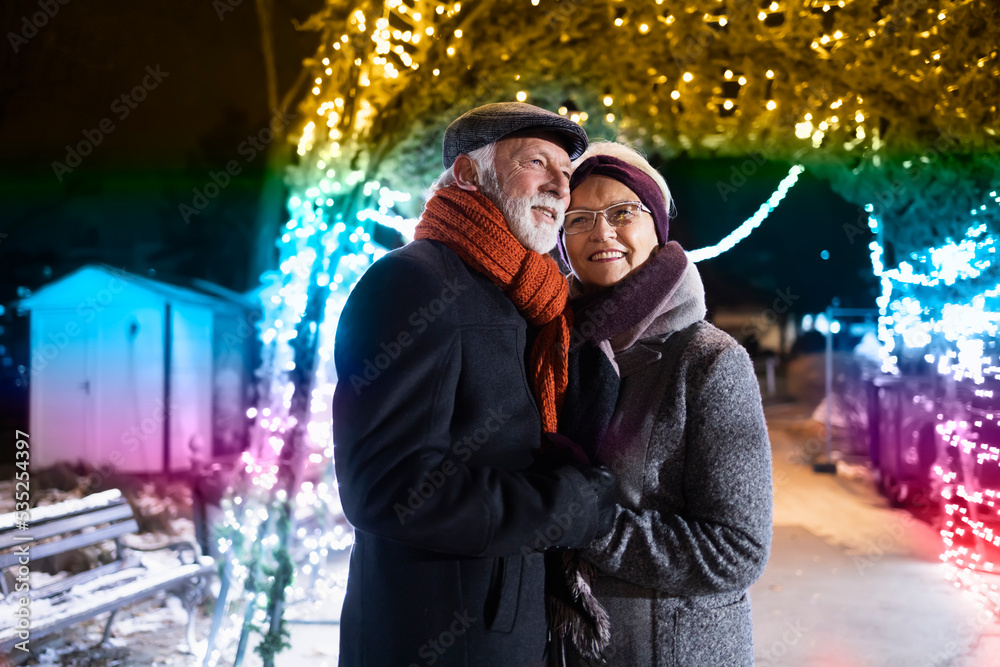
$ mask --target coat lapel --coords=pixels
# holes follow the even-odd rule
[[[661,352],[651,348],[642,343],[637,343],[617,355],[615,361],[619,368],[621,377],[623,378],[660,360],[662,356]]]

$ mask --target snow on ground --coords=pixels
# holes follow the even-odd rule
[[[874,550],[883,555],[909,555],[936,562],[941,550],[940,536],[932,527],[916,519],[908,511],[890,509],[874,489],[870,476],[865,467],[838,462],[838,475],[813,473],[811,466],[804,465],[810,458],[795,434],[803,430],[793,428],[808,420],[808,413],[799,406],[776,406],[767,411],[772,443],[775,495],[774,526],[800,526],[836,545],[845,549],[849,555],[864,554]]]
[[[774,537],[770,559],[762,578],[751,588],[756,667],[1000,667],[1000,622],[947,582],[938,556],[943,548],[939,536],[930,526],[902,510],[891,509],[875,491],[869,475],[860,466],[838,467],[838,475],[813,473],[809,453],[809,412],[797,406],[774,406],[767,411],[773,453],[775,498]]]

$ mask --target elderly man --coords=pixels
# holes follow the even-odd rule
[[[549,464],[560,459],[545,455],[567,440],[554,434],[567,385],[570,323],[566,282],[550,257],[569,197],[570,160],[585,151],[588,137],[579,125],[526,103],[498,103],[475,108],[451,123],[444,138],[444,172],[425,208],[414,242],[376,261],[354,288],[341,317],[334,351],[339,382],[334,399],[335,462],[344,510],[356,531],[341,625],[341,665],[534,665],[542,662],[546,639],[543,550],[554,547],[580,548],[608,531],[615,501],[611,472],[582,463]]]

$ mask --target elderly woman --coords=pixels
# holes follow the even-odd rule
[[[764,570],[771,542],[772,500],[770,449],[757,381],[749,357],[734,339],[705,320],[704,290],[697,270],[676,242],[667,242],[671,197],[663,179],[636,151],[607,141],[593,145],[578,161],[571,183],[572,198],[558,245],[572,270],[571,291],[575,313],[575,344],[600,346],[617,367],[621,379],[620,394],[607,434],[594,456],[616,474],[619,502],[612,532],[583,551],[579,569],[593,574],[589,586],[600,605],[584,605],[582,616],[555,631],[568,637],[563,643],[567,664],[582,664],[607,642],[607,624],[610,619],[610,644],[602,647],[606,665],[753,665],[751,613],[747,589]],[[587,584],[576,588],[588,598]]]

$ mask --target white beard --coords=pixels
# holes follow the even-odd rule
[[[548,253],[556,246],[559,230],[564,222],[565,204],[553,195],[539,194],[521,198],[511,197],[500,191],[495,179],[484,174],[481,191],[496,204],[504,216],[513,235],[526,249],[543,254]],[[542,206],[552,209],[556,214],[555,220],[549,224],[540,224],[536,222],[533,213],[533,206]]]

